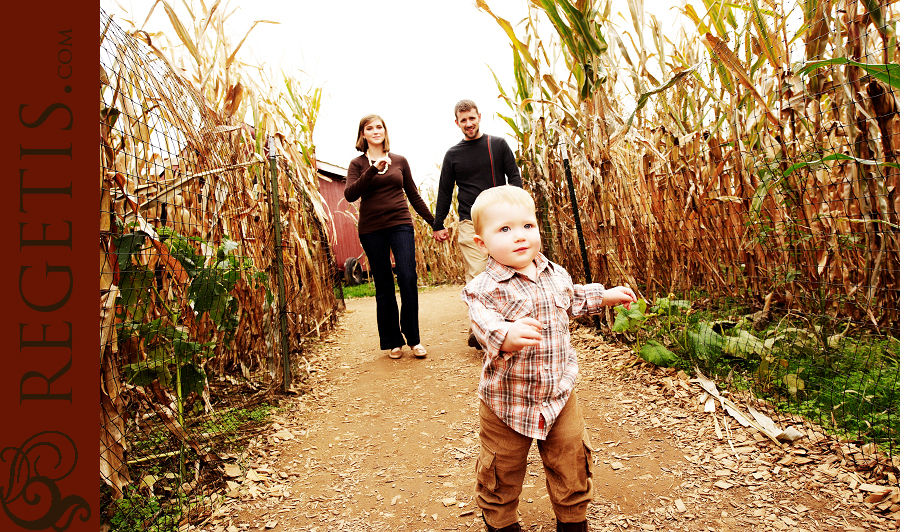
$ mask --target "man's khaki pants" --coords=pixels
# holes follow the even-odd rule
[[[475,232],[472,220],[460,220],[458,228],[458,246],[465,262],[465,273],[466,283],[485,270],[488,256],[479,249],[474,241]]]
[[[574,390],[545,440],[538,440],[538,447],[545,471],[547,489],[557,521],[565,523],[579,523],[586,519],[587,507],[593,496],[591,447]],[[526,472],[527,459],[532,439],[517,433],[497,417],[482,400],[479,413],[481,426],[480,430],[481,450],[476,466],[476,502],[481,509],[486,523],[496,529],[518,522],[517,508]]]

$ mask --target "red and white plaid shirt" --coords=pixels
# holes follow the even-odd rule
[[[602,306],[604,287],[596,283],[585,285],[573,284],[570,275],[560,266],[539,253],[535,260],[537,277],[534,281],[489,257],[485,271],[472,279],[462,291],[462,300],[467,303],[473,332],[484,347],[485,356],[478,392],[479,396],[501,420],[517,432],[531,438],[545,439],[572,392],[578,372],[577,355],[570,342],[569,317],[597,313]],[[501,352],[500,348],[509,330],[509,323],[525,317],[534,318],[542,324],[542,340],[539,346],[530,346],[516,352]]]

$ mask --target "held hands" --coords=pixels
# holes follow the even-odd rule
[[[511,352],[518,351],[526,347],[539,345],[541,341],[541,324],[537,319],[525,317],[510,323],[508,332],[501,347],[501,351],[506,351]]]
[[[613,288],[605,290],[603,294],[603,305],[608,306],[615,306],[622,303],[626,309],[630,309],[631,303],[636,302],[637,298],[634,292],[630,287],[618,286]]]
[[[443,242],[449,239],[449,231],[446,229],[441,229],[443,230],[434,231],[433,234],[435,241],[439,242]]]

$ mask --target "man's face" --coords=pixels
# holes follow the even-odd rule
[[[481,115],[474,109],[469,109],[471,110],[458,112],[455,123],[461,130],[464,134],[467,140],[473,140],[479,138],[481,134],[479,125],[480,123]]]

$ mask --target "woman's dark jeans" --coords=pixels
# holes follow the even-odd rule
[[[418,303],[414,229],[412,225],[400,225],[369,233],[359,235],[360,241],[368,259],[371,275],[374,281],[376,293],[377,323],[380,340],[380,348],[384,350],[403,346],[405,342],[412,347],[420,343],[418,316]],[[391,266],[391,252],[393,252],[398,286],[400,291],[401,305],[399,314],[394,289],[394,277]]]

